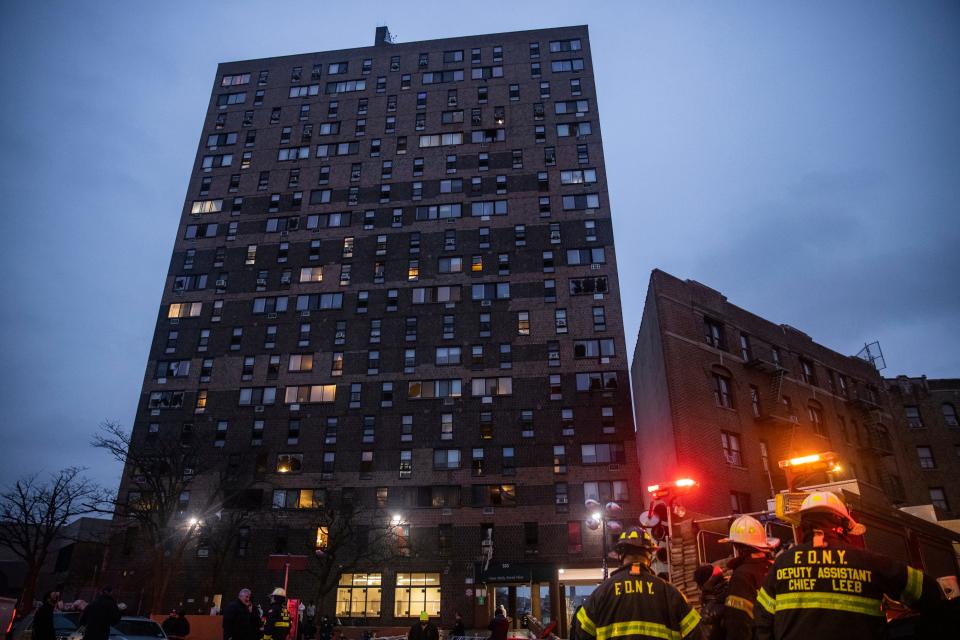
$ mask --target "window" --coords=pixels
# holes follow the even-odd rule
[[[721,434],[721,443],[725,459],[728,464],[735,466],[743,466],[743,462],[741,454],[741,447],[739,435],[732,433],[723,431]]]
[[[459,449],[435,449],[433,457],[433,468],[436,470],[448,470],[459,469],[461,465],[461,453]]]
[[[336,394],[336,384],[328,384],[326,385],[317,385],[287,386],[285,390],[285,400],[285,404],[334,403]]]
[[[617,372],[587,372],[585,373],[576,373],[576,379],[577,391],[615,391],[618,387]]]
[[[569,500],[568,485],[566,482],[555,483],[555,508],[558,513],[564,513],[568,511],[568,504]]]
[[[508,377],[500,377],[498,378],[474,378],[471,382],[471,394],[475,397],[484,397],[512,395],[512,378]]]
[[[957,412],[955,406],[949,403],[942,403],[941,409],[945,424],[949,427],[955,427],[960,426],[960,422],[958,422]]]
[[[929,492],[931,502],[935,507],[948,512],[950,508],[944,488],[940,487],[930,487]]]
[[[725,337],[723,324],[708,317],[704,317],[704,330],[705,342],[709,345],[716,348],[724,350],[726,349]]]
[[[801,372],[801,380],[806,383],[812,385],[816,385],[817,383],[814,366],[812,362],[804,358],[800,358]]]
[[[573,249],[567,250],[567,264],[571,266],[586,265],[596,265],[605,264],[605,251],[603,247],[594,247],[596,248]]]
[[[912,429],[921,429],[925,427],[918,406],[909,406],[904,406],[904,409],[909,427]],[[948,404],[943,406],[949,406]]]
[[[555,330],[556,334],[565,334],[568,332],[567,315],[566,309],[555,309]]]
[[[629,501],[628,482],[620,480],[613,480],[615,481],[584,482],[584,500],[591,499],[604,503],[613,500],[618,502]]]
[[[353,617],[379,617],[381,613],[381,573],[344,573],[341,577],[337,589],[336,616]]]
[[[601,443],[597,444],[581,444],[581,462],[585,465],[608,464],[621,464],[625,462],[624,449],[622,443]]]
[[[278,454],[276,464],[276,472],[281,473],[294,473],[302,471],[303,454]]]
[[[932,450],[929,446],[918,446],[916,447],[920,468],[925,469],[935,469],[936,465]]]
[[[760,417],[761,413],[760,395],[759,388],[751,384],[749,388],[750,392],[751,409],[753,417]]]
[[[563,123],[558,123],[556,127],[557,137],[578,137],[590,135],[592,132],[592,127],[590,121],[579,121],[581,122]]]
[[[416,617],[422,612],[426,612],[428,616],[439,617],[441,600],[440,573],[397,573],[395,590],[394,594],[395,604],[394,617],[400,618],[407,617]]]
[[[730,495],[731,513],[738,514],[749,513],[751,509],[750,502],[750,495],[747,493],[735,491],[731,491]]]
[[[822,408],[812,404],[808,406],[808,416],[814,431],[818,435],[822,437],[827,437],[826,427],[824,421]]]

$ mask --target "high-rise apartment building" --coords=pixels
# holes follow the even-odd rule
[[[221,522],[236,511],[245,518],[224,544],[213,545],[201,524],[169,586],[165,601],[206,604],[216,593],[228,598],[244,585],[263,595],[283,578],[266,564],[270,553],[308,554],[307,568],[290,574],[291,595],[318,600],[317,562],[335,552],[319,513],[355,514],[355,543],[388,526],[401,550],[389,563],[363,560],[349,566],[317,609],[349,623],[404,626],[423,611],[449,624],[455,611],[483,626],[494,603],[504,602],[513,617],[525,611],[564,623],[584,590],[599,579],[601,535],[586,526],[585,499],[621,502],[627,520],[642,510],[614,245],[588,28],[581,26],[396,44],[382,27],[371,47],[226,63],[219,65],[180,222],[132,437],[132,452],[176,441],[205,463],[185,464],[176,517]],[[150,504],[143,472],[128,463],[119,495],[130,504]],[[130,543],[112,553],[114,566],[134,561]],[[234,479],[229,488],[211,492],[215,476]]]

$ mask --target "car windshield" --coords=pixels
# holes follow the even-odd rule
[[[160,626],[155,622],[148,620],[122,620],[111,628],[111,635],[136,636],[146,637],[165,638],[164,634]]]
[[[61,614],[55,614],[53,618],[55,630],[60,631],[71,631],[76,629],[77,627],[76,619],[72,616]]]

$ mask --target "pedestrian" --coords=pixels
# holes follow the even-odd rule
[[[319,640],[332,640],[333,634],[334,626],[329,616],[323,615],[320,622],[319,629]]]
[[[240,590],[236,599],[227,604],[223,611],[223,640],[260,640],[260,616],[254,608],[250,590],[245,588]]]
[[[812,493],[805,498],[800,509],[801,544],[783,553],[776,559],[759,592],[755,614],[756,637],[762,640],[837,640],[887,638],[883,598],[887,597],[923,613],[936,608],[942,598],[939,586],[932,578],[898,560],[861,549],[851,544],[848,536],[864,534],[866,528],[854,520],[845,506],[835,494],[826,491]]]
[[[455,612],[455,622],[453,626],[451,631],[451,635],[453,638],[464,637],[466,636],[465,627],[462,618],[461,614],[459,612]]]
[[[725,610],[725,605],[729,584],[720,567],[709,564],[705,564],[698,567],[694,572],[694,581],[701,590],[700,606],[701,626],[703,635],[706,640],[723,640],[726,636],[724,624]]]
[[[270,594],[270,605],[264,617],[263,636],[263,640],[286,640],[289,634],[291,627],[291,617],[287,607],[286,593],[283,588],[278,587]]]
[[[308,601],[306,609],[306,616],[310,619],[314,619],[316,612],[316,608],[312,600]]]
[[[752,640],[754,631],[754,612],[757,595],[773,562],[772,553],[780,541],[775,538],[768,538],[763,525],[753,517],[743,514],[731,523],[729,536],[718,542],[732,542],[735,556],[727,565],[732,572],[725,601],[724,622],[725,636],[727,640]]]
[[[430,620],[427,611],[421,611],[418,622],[414,623],[410,628],[407,635],[407,640],[439,640],[439,629]]]
[[[81,626],[85,626],[84,640],[108,640],[110,635],[110,627],[121,621],[121,612],[112,594],[112,586],[104,586],[96,597],[82,612],[79,622]]]
[[[55,640],[56,636],[53,616],[60,599],[60,592],[52,591],[45,593],[41,604],[34,616],[32,636],[33,640]]]
[[[162,627],[167,636],[176,640],[181,640],[187,637],[190,632],[190,626],[183,609],[175,610],[171,611],[169,617],[163,622]]]
[[[499,605],[495,610],[495,614],[488,625],[488,629],[491,631],[490,640],[506,640],[509,629],[510,621],[506,614],[506,610],[503,605]]]
[[[687,602],[683,595],[672,585],[653,574],[650,564],[657,545],[646,530],[634,527],[620,535],[615,548],[620,557],[621,566],[597,587],[577,613],[578,627],[572,640],[602,640],[616,636],[703,639],[699,614]]]

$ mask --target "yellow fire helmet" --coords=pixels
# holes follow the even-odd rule
[[[658,546],[649,533],[644,529],[636,527],[632,527],[620,534],[616,544],[616,549],[622,553],[626,550],[631,548],[647,552],[652,552]]]
[[[850,534],[855,535],[863,535],[866,529],[863,525],[856,522],[850,515],[848,510],[841,500],[833,493],[828,491],[821,491],[812,493],[804,499],[799,511],[802,519],[803,513],[818,512],[828,512],[839,516],[847,520],[847,528]]]
[[[273,596],[277,596],[286,597],[286,593],[284,589],[280,587],[276,587],[270,595]]]
[[[722,543],[731,542],[742,544],[759,549],[771,549],[777,547],[781,541],[777,538],[771,537],[767,537],[764,527],[758,520],[748,515],[741,515],[732,522],[730,528],[728,537],[718,540]]]
[[[424,622],[429,621],[429,616],[427,612],[422,610],[419,616],[419,620]]]

